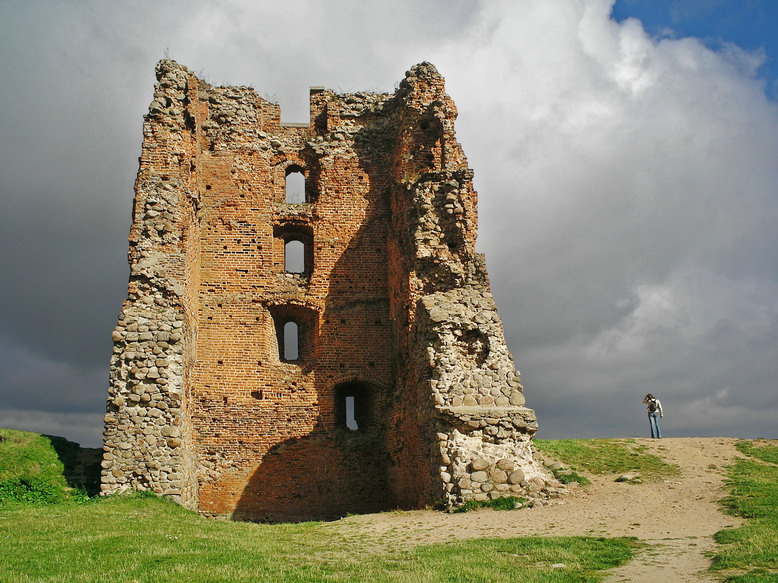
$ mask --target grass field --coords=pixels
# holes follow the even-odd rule
[[[624,563],[630,558],[632,541],[623,539],[573,538],[536,538],[497,540],[476,540],[393,551],[366,539],[344,538],[323,523],[265,525],[207,520],[166,500],[138,496],[116,497],[88,504],[65,504],[20,508],[0,513],[0,538],[3,542],[3,560],[0,564],[0,580],[19,582],[102,582],[133,581],[140,583],[193,581],[202,582],[282,581],[287,582],[342,581],[415,582],[485,581],[548,582],[599,581],[602,570]],[[550,568],[557,563],[565,567]]]
[[[623,564],[630,559],[635,540],[582,537],[540,537],[516,539],[472,540],[399,549],[357,534],[346,535],[323,523],[268,525],[207,520],[168,501],[140,494],[91,500],[68,487],[62,475],[62,465],[50,437],[0,429],[0,540],[4,554],[0,566],[0,581],[19,583],[131,582],[135,583],[196,582],[381,582],[484,582],[501,581],[536,583],[595,582],[601,580],[606,569]]]

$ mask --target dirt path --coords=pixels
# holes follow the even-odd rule
[[[489,510],[457,514],[428,511],[397,512],[349,517],[331,525],[343,533],[355,538],[362,547],[381,546],[392,547],[440,542],[461,538],[514,537],[530,535],[567,535],[634,536],[649,545],[638,552],[630,563],[612,572],[606,579],[607,583],[628,582],[668,582],[677,583],[718,581],[705,572],[710,563],[705,555],[714,549],[713,534],[723,528],[740,524],[739,519],[721,514],[716,503],[723,495],[723,470],[737,454],[734,444],[737,440],[726,438],[677,438],[660,440],[640,439],[636,441],[648,446],[651,452],[681,467],[681,476],[666,481],[641,484],[616,483],[613,476],[593,479],[593,484],[550,506],[511,512]]]

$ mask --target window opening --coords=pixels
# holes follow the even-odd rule
[[[361,382],[352,381],[339,384],[335,388],[335,407],[336,427],[355,432],[361,432],[369,429],[371,422],[371,392],[369,386]]]
[[[357,421],[355,415],[355,398],[352,394],[345,397],[345,423],[347,428],[353,431],[355,431],[359,429]]]
[[[283,360],[291,361],[298,360],[299,356],[299,328],[297,323],[292,321],[284,323],[283,332]]]
[[[289,204],[297,204],[306,202],[305,197],[305,178],[302,172],[298,171],[293,171],[286,175],[286,185],[285,202]]]
[[[275,346],[278,359],[282,362],[294,363],[300,366],[311,363],[314,356],[314,343],[316,334],[318,315],[315,310],[303,306],[284,304],[267,306],[272,317],[276,340]]]
[[[278,263],[283,265],[284,272],[310,275],[313,270],[314,257],[313,248],[313,232],[310,226],[291,223],[274,226],[273,234],[276,239],[273,252],[278,254]]]
[[[305,246],[303,242],[299,240],[290,240],[285,243],[284,250],[285,271],[289,273],[305,273]]]

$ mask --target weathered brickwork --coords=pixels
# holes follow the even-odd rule
[[[489,288],[483,257],[475,253],[477,201],[466,159],[453,133],[456,110],[435,67],[424,62],[410,70],[394,94],[340,94],[312,87],[310,124],[281,124],[279,108],[246,87],[212,87],[172,60],[158,63],[156,92],[144,124],[144,142],[137,181],[129,255],[131,270],[128,296],[115,331],[105,435],[102,490],[150,489],[208,515],[257,520],[296,520],[423,505],[548,492],[547,477],[532,458],[530,438],[537,429],[534,413],[525,407],[522,389]],[[286,186],[299,173],[306,178],[298,199]]]

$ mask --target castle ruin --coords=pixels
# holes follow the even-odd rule
[[[443,503],[449,506],[538,490],[547,478],[532,457],[530,440],[537,428],[535,412],[525,407],[522,389],[490,291],[483,255],[476,254],[477,198],[467,161],[454,133],[456,110],[439,73],[428,62],[412,67],[393,94],[342,93],[311,87],[309,124],[281,123],[279,106],[260,98],[251,87],[213,87],[170,59],[157,64],[157,85],[145,122],[129,243],[130,285],[115,331],[105,429],[102,491],[151,490],[207,515],[252,520],[299,520]]]

